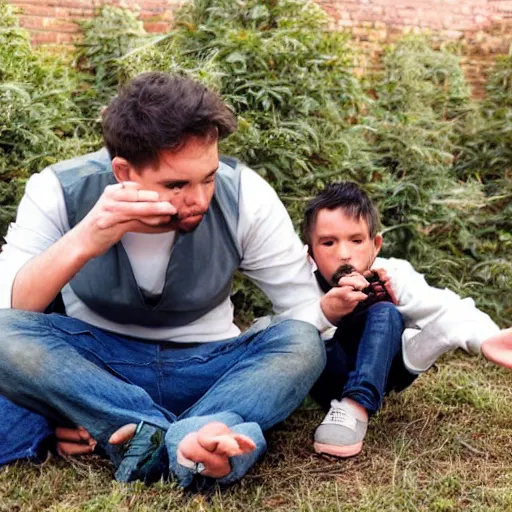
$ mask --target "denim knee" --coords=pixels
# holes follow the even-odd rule
[[[403,319],[401,314],[393,303],[389,302],[379,302],[374,304],[369,308],[368,313],[373,315],[377,315],[381,321],[391,323],[395,325],[400,329],[403,330],[404,324]]]
[[[282,336],[285,340],[287,347],[288,356],[287,361],[287,373],[294,373],[298,377],[312,376],[313,382],[320,376],[326,365],[326,355],[325,344],[318,331],[313,325],[306,322],[295,320],[286,320],[275,326],[283,330]]]
[[[47,325],[45,320],[46,316],[44,313],[14,309],[0,309],[0,336],[7,334],[14,330],[17,332],[25,328],[33,328],[34,326]]]

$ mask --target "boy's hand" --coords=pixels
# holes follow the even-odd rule
[[[382,294],[387,293],[396,307],[399,303],[394,292],[391,284],[391,280],[387,273],[385,269],[373,269],[373,270],[365,272],[365,275],[369,275],[373,272],[377,273],[379,278],[380,283],[374,283],[373,287],[374,291],[378,296],[379,293],[379,288],[383,287]]]
[[[370,284],[360,273],[354,272],[352,274],[342,277],[338,282],[338,287],[334,287],[321,298],[321,307],[324,314],[331,324],[335,325],[345,316],[351,313],[357,306],[361,302],[367,299],[367,295],[361,292]]]

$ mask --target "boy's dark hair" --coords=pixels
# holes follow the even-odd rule
[[[151,164],[157,164],[160,150],[179,150],[191,136],[198,136],[210,142],[227,136],[235,131],[237,123],[235,115],[222,101],[218,95],[199,82],[183,76],[174,76],[161,72],[149,72],[138,75],[124,86],[103,113],[103,132],[105,144],[112,158],[118,156],[124,158],[136,168]]]
[[[302,230],[303,238],[305,242],[311,250],[311,233],[317,218],[318,212],[323,209],[327,209],[332,210],[340,208],[350,217],[356,219],[364,219],[368,225],[370,238],[373,240],[378,233],[380,224],[378,211],[366,192],[358,185],[354,182],[344,181],[330,184],[319,194],[308,203],[305,209],[302,225]]]

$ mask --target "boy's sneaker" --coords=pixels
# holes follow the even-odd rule
[[[363,442],[367,429],[367,422],[358,419],[351,413],[350,408],[344,407],[344,403],[333,400],[331,403],[331,408],[322,422],[315,431],[314,438],[314,448],[317,453],[322,454],[326,454],[344,458],[353,456],[359,453],[362,449]]]
[[[165,445],[165,431],[157,427],[148,424],[142,421],[137,427],[136,431],[132,439],[125,444],[125,452],[123,458],[116,471],[115,476],[116,480],[120,482],[131,482],[137,480],[143,481],[147,484],[153,483],[158,481],[162,478],[167,479],[169,475],[169,461],[167,451]]]

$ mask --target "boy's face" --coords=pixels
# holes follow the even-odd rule
[[[356,219],[346,215],[345,211],[341,208],[331,210],[323,209],[318,211],[316,221],[312,228],[310,251],[319,271],[326,280],[330,282],[335,271],[343,264],[350,264],[360,273],[369,269],[373,263],[382,246],[382,237],[379,233],[374,239],[370,238],[368,225],[365,219]]]

